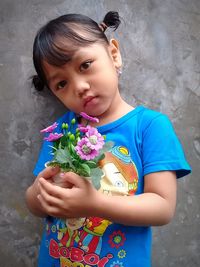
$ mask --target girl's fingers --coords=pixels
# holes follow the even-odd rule
[[[86,184],[90,182],[85,179],[86,178],[81,177],[78,175],[72,172],[66,172],[68,173],[63,173],[63,179],[74,186],[78,188],[80,188],[84,186]]]
[[[53,185],[47,181],[42,178],[40,178],[39,185],[39,192],[40,192],[37,197],[41,205],[44,210],[48,215],[56,217],[59,216],[59,217],[63,216],[63,210],[62,205],[63,207],[63,202],[62,198],[55,197],[55,193],[54,195],[49,194],[46,188],[50,187],[49,192],[53,191],[52,190],[51,187],[54,187],[55,189],[60,188],[54,185]],[[60,189],[62,189],[61,187]]]
[[[46,214],[50,215],[51,216],[57,217],[61,217],[59,208],[55,206],[51,205],[50,206],[43,197],[43,196],[39,194],[38,196],[37,196],[40,203],[42,207]]]
[[[60,187],[56,185],[54,185],[43,178],[41,178],[43,177],[39,178],[39,184],[43,190],[47,192],[47,194],[59,199],[63,196],[62,195],[63,188]],[[67,190],[66,188],[65,190]]]
[[[44,170],[39,173],[38,177],[42,177],[46,179],[51,179],[52,177],[53,176],[57,174],[60,170],[58,166],[52,167],[48,166],[50,167],[45,168]]]
[[[53,187],[57,187],[59,191],[60,189],[61,191],[61,195],[63,195],[59,198],[51,195],[45,190],[46,182],[42,186],[42,182],[39,186],[39,190],[40,192],[37,197],[45,213],[49,215],[54,217],[65,218],[68,216],[69,212],[68,210],[68,206],[65,197],[67,195],[68,191],[69,190],[65,188],[61,188],[57,186],[53,185]]]
[[[69,198],[71,189],[65,188],[60,187],[56,185],[54,185],[42,178],[40,178],[38,184],[40,192],[40,194],[42,197],[44,202],[48,205],[63,209],[63,206],[66,206],[66,199],[68,199]]]
[[[45,201],[48,205],[52,205],[57,206],[60,204],[60,199],[53,196],[49,194],[48,193],[43,186],[39,183],[39,193],[40,191],[39,195],[42,197],[43,201]]]

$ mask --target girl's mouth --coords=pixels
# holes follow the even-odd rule
[[[88,106],[88,105],[92,105],[95,101],[96,97],[92,96],[91,97],[87,97],[84,101],[84,108]]]

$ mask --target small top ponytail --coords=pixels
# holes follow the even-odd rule
[[[100,23],[100,27],[102,28],[103,32],[108,28],[109,28],[109,27],[114,29],[114,31],[118,28],[121,22],[120,20],[119,13],[114,11],[111,11],[107,13],[104,18],[102,23]]]

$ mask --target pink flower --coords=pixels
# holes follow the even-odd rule
[[[81,112],[80,115],[87,120],[93,122],[99,123],[99,119],[95,117],[92,117],[88,115],[84,112]]]
[[[88,132],[88,131],[91,126],[87,125],[88,126],[82,126],[84,125],[80,124],[79,123],[78,128],[80,131],[80,132],[84,133]]]
[[[88,126],[88,131],[85,133],[87,134],[85,134],[88,139],[88,141],[87,146],[91,148],[91,149],[100,150],[103,146],[105,142],[103,137],[98,131],[96,128],[90,126],[89,128]]]
[[[44,141],[45,140],[50,142],[55,141],[61,138],[63,135],[62,133],[58,134],[59,133],[50,133],[48,137],[44,137]]]
[[[41,130],[40,132],[43,133],[52,133],[54,129],[56,129],[58,125],[58,124],[56,121],[55,123],[51,125],[46,128]]]
[[[75,150],[76,150],[78,155],[79,155],[81,159],[85,160],[89,160],[93,159],[98,155],[98,151],[94,149],[93,149],[87,145],[88,143],[88,138],[85,137],[83,138],[78,142],[76,148],[75,146]]]

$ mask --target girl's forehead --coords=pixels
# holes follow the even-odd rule
[[[73,55],[73,59],[75,59],[79,57],[88,56],[92,54],[97,53],[97,54],[102,52],[105,51],[106,47],[105,44],[99,43],[93,43],[95,44],[91,44],[84,47],[81,47],[77,48]]]
[[[55,50],[56,51],[61,55],[66,58],[66,62],[65,63],[71,62],[80,58],[88,57],[101,54],[105,52],[106,50],[106,45],[102,43],[98,42],[96,42],[92,44],[88,44],[83,46],[79,45],[75,45],[67,43],[66,44],[63,40],[62,43],[57,44]],[[47,58],[43,60],[48,62],[48,58]]]
[[[91,60],[95,59],[99,57],[103,57],[108,56],[108,51],[105,44],[100,43],[98,42],[99,43],[95,43],[85,46],[81,47],[72,47],[71,50],[67,49],[65,51],[65,47],[60,48],[58,49],[62,49],[62,54],[59,55],[59,57],[49,60],[49,58],[48,57],[43,59],[42,62],[43,70],[47,80],[49,82],[54,79],[52,77],[57,76],[53,74],[57,72],[63,65],[68,64],[76,64],[77,61],[79,65],[81,61],[81,63],[85,60]]]
[[[71,51],[67,50],[66,52],[63,47],[63,50],[62,48],[63,58],[65,55],[66,59],[67,60],[60,62],[60,64],[55,64],[47,59],[49,58],[44,58],[42,61],[42,65],[46,76],[47,74],[47,77],[49,72],[50,74],[53,70],[58,69],[63,65],[68,64],[72,64],[75,62],[83,61],[87,59],[93,59],[98,57],[102,57],[104,54],[107,55],[107,51],[105,45],[104,45],[100,43],[96,43],[82,47],[76,47],[76,49],[73,49],[72,47]]]

